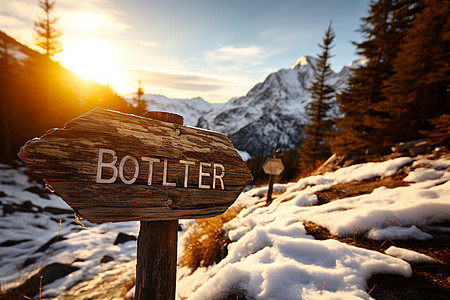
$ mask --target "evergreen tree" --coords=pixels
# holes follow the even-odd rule
[[[431,128],[429,120],[435,118],[444,113],[450,114],[450,99],[449,95],[450,69],[450,0],[423,0],[424,7],[418,14],[414,21],[412,26],[406,33],[398,55],[394,61],[393,68],[394,74],[384,82],[385,87],[383,91],[386,99],[380,108],[388,113],[389,117],[384,121],[390,129],[391,141],[396,142],[421,138],[420,130],[427,130]]]
[[[146,111],[146,102],[144,98],[143,99],[144,91],[141,85],[141,81],[139,79],[138,83],[138,87],[136,93],[136,97],[133,98],[134,104],[135,104],[134,111],[135,114],[143,116]]]
[[[44,51],[46,56],[51,58],[56,54],[62,51],[61,46],[59,39],[62,34],[55,26],[58,19],[52,16],[52,13],[55,5],[55,1],[51,2],[48,0],[39,0],[39,6],[44,12],[44,17],[38,17],[38,21],[34,23],[34,29],[37,35],[37,45]]]
[[[379,1],[371,0],[369,16],[364,19],[359,31],[363,33],[365,37],[364,41],[356,45],[358,54],[364,57],[365,63],[354,71],[353,75],[349,80],[348,87],[337,97],[343,117],[336,122],[340,130],[336,131],[331,143],[333,151],[338,153],[359,152],[365,149],[386,145],[386,136],[388,129],[383,122],[389,115],[379,107],[380,103],[384,102],[385,98],[382,92],[383,84],[393,74],[392,65],[405,32],[411,25],[412,20],[418,8],[416,0],[383,0]]]
[[[433,145],[437,145],[450,147],[450,114],[443,114],[436,118],[430,120],[430,122],[433,126],[432,130],[420,132],[425,135],[429,144]]]
[[[34,137],[42,135],[50,128],[61,127],[68,121],[97,106],[132,113],[130,107],[125,99],[116,94],[111,88],[80,78],[73,73],[47,57],[22,45],[4,33],[0,31],[0,161],[9,162],[13,159],[17,159],[16,153],[24,143]],[[49,81],[53,97],[49,100],[48,95]],[[26,58],[16,59],[17,53],[23,53]],[[95,103],[89,100],[95,99]]]
[[[16,59],[10,53],[14,47],[10,39],[7,35],[0,31],[0,70],[2,70],[0,73],[0,146],[0,162],[7,162],[12,158],[11,143],[11,135],[10,120],[12,113],[13,95],[13,91],[11,87],[11,79],[14,73],[14,68],[17,63]]]
[[[327,78],[332,74],[329,61],[332,56],[330,52],[335,35],[330,23],[323,39],[322,44],[318,44],[323,51],[318,56],[318,63],[314,72],[314,81],[309,89],[312,100],[307,108],[309,119],[309,123],[303,131],[308,137],[303,143],[301,151],[301,169],[305,169],[316,161],[326,159],[330,154],[330,148],[326,140],[330,132],[333,123],[330,116],[328,115],[331,107],[331,101],[335,96],[335,92],[334,88],[326,83]]]

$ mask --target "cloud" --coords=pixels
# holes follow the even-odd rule
[[[241,47],[225,46],[220,47],[220,48],[207,52],[205,56],[211,62],[217,61],[218,62],[225,62],[223,61],[232,62],[236,62],[240,63],[244,62],[251,63],[258,63],[264,56],[264,52],[263,48],[257,46]]]
[[[55,4],[53,16],[59,18],[56,27],[64,32],[72,31],[73,32],[80,32],[100,34],[116,34],[121,33],[130,28],[131,26],[119,20],[122,13],[118,8],[114,7],[114,3],[102,0],[86,0],[80,1],[58,0]],[[37,20],[38,16],[42,16],[43,12],[39,7],[37,1],[15,0],[0,0],[0,26],[8,28],[26,28],[31,29],[35,20]]]
[[[65,11],[64,17],[60,19],[61,26],[63,26],[66,30],[70,31],[81,32],[92,32],[98,34],[116,34],[121,33],[131,27],[125,23],[118,21],[114,15],[110,15],[106,14],[87,11]]]
[[[196,59],[195,62],[198,65],[202,65],[207,68],[208,68],[210,73],[216,73],[232,77],[241,76],[254,79],[262,76],[260,67],[266,65],[270,57],[271,57],[285,50],[277,47],[268,48],[254,45],[246,47],[225,46],[221,45],[215,49],[203,53],[202,57]]]
[[[135,75],[132,77],[138,78],[145,84],[169,89],[180,90],[195,91],[208,92],[218,90],[224,87],[225,81],[202,75],[181,73],[161,71],[137,69],[129,70]]]
[[[253,46],[249,47],[245,47],[237,48],[239,47],[225,46],[227,47],[222,47],[218,49],[219,50],[217,51],[226,57],[236,58],[234,57],[249,57],[261,54],[263,51],[261,47]]]
[[[148,41],[139,41],[139,43],[145,46],[153,48],[153,47],[157,47],[161,45],[160,44],[156,42]]]
[[[26,22],[25,22],[21,19],[13,16],[2,14],[0,12],[0,25],[2,28],[6,28],[17,27],[27,26]]]
[[[39,11],[39,9],[37,1],[15,0],[14,1],[8,0],[0,0],[0,14],[10,16],[19,19],[23,21],[27,20],[30,21],[35,19]]]

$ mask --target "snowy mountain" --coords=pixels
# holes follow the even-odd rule
[[[233,143],[237,149],[243,150],[254,155],[272,155],[277,148],[292,150],[301,145],[303,138],[302,132],[307,121],[306,107],[310,101],[310,93],[307,89],[312,81],[318,59],[308,56],[303,56],[294,63],[290,69],[282,69],[269,75],[263,82],[256,85],[245,96],[238,98],[233,98],[220,108],[200,117],[196,126],[225,133]],[[360,64],[355,62],[345,67],[338,73],[333,73],[328,79],[327,84],[331,85],[338,91],[344,88],[353,68]],[[336,105],[332,110],[333,115],[337,115],[338,109]]]
[[[231,99],[226,104],[211,104],[201,98],[185,99],[170,99],[164,96],[148,94],[143,95],[147,102],[147,109],[166,111],[179,114],[185,116],[185,124],[225,133],[238,150],[249,152],[252,156],[272,155],[277,148],[288,150],[293,150],[300,145],[305,137],[302,132],[308,119],[306,111],[307,106],[311,100],[308,88],[312,82],[317,59],[310,56],[302,56],[288,69],[282,69],[268,75],[264,81],[255,85],[245,96]],[[326,83],[331,85],[338,91],[346,87],[347,81],[351,74],[352,69],[360,65],[361,61],[354,61],[337,73],[333,72]],[[337,104],[332,109],[332,117],[339,114]],[[128,102],[132,103],[131,97]]]
[[[147,106],[147,110],[152,111],[164,111],[173,113],[181,115],[184,117],[184,124],[190,126],[196,126],[199,117],[214,110],[218,109],[224,104],[214,103],[210,103],[206,101],[200,97],[188,99],[177,99],[169,98],[165,96],[161,95],[150,94],[146,94],[142,97],[146,100]],[[133,104],[132,97],[126,99]]]

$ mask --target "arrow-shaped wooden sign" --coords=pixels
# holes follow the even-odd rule
[[[92,223],[144,220],[148,221],[211,217],[223,213],[235,200],[244,188],[252,179],[250,172],[232,144],[225,135],[215,132],[118,112],[97,108],[66,123],[64,128],[51,130],[39,138],[29,141],[19,152],[20,159],[35,173],[45,179],[49,187],[55,191],[80,215]]]

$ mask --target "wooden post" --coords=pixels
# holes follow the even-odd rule
[[[189,219],[212,217],[225,212],[252,179],[250,172],[234,147],[224,134],[183,126],[183,117],[166,112],[151,112],[141,117],[100,108],[96,108],[67,122],[64,127],[50,130],[39,138],[32,139],[22,147],[18,155],[34,173],[46,180],[48,187],[55,191],[82,217],[93,223],[135,221],[141,221],[137,250],[136,281],[135,299],[156,299],[175,300],[176,282],[178,219]]]
[[[271,174],[269,176],[269,182],[267,198],[266,202],[268,206],[272,201],[272,197],[273,187],[274,183],[275,175]]]
[[[171,300],[175,299],[177,262],[177,246],[178,220],[171,220],[169,221],[141,221],[137,247],[136,285],[135,292],[135,298],[140,300],[153,299]]]
[[[168,221],[140,221],[140,230],[138,238],[137,249],[136,281],[135,294],[135,300],[141,300],[153,299],[170,300],[175,299],[176,283],[177,259],[178,220],[170,220]],[[145,113],[145,117],[178,124],[182,126],[184,121],[183,117],[175,114],[153,111]]]
[[[267,205],[270,205],[272,201],[273,185],[274,185],[275,177],[276,176],[280,175],[281,173],[284,169],[283,163],[282,163],[281,159],[277,158],[281,152],[281,149],[277,149],[274,155],[265,162],[263,166],[263,169],[267,175],[268,173],[269,175],[268,190],[266,202]]]

